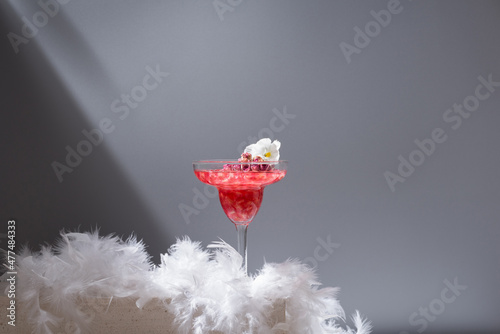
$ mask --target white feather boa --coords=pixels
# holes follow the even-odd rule
[[[140,309],[149,301],[155,298],[164,301],[165,308],[176,317],[177,332],[199,334],[217,330],[226,333],[273,333],[279,330],[289,333],[322,333],[369,334],[372,326],[357,313],[352,317],[356,330],[338,324],[345,319],[344,312],[336,298],[337,288],[321,288],[313,270],[296,260],[289,260],[281,264],[266,263],[255,277],[247,277],[241,269],[242,258],[232,247],[222,241],[209,246],[210,250],[203,250],[199,243],[186,238],[177,241],[162,258],[159,266],[153,266],[143,244],[133,236],[124,241],[115,236],[100,237],[97,233],[61,233],[62,239],[55,248],[45,247],[37,254],[25,251],[17,257],[19,298],[24,304],[36,333],[51,333],[50,327],[59,323],[62,319],[46,311],[50,309],[55,310],[67,320],[71,320],[82,333],[90,329],[90,320],[76,308],[78,298],[93,297],[130,297],[136,299],[136,304]],[[286,321],[270,327],[266,317],[272,310],[273,304],[280,300],[286,300]]]

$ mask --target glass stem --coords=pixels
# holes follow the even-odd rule
[[[242,256],[243,260],[242,267],[246,275],[248,274],[247,269],[247,231],[248,225],[236,225],[238,242],[238,251],[241,256]]]

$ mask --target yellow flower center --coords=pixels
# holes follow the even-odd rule
[[[267,152],[263,155],[267,158],[271,157],[271,152]]]

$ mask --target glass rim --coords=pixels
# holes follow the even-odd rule
[[[243,165],[254,164],[279,164],[288,163],[288,160],[280,160],[266,161],[262,161],[254,162],[256,161],[245,162],[241,162],[235,159],[233,160],[197,160],[192,162],[193,165],[200,164],[214,165],[221,164],[239,164]]]

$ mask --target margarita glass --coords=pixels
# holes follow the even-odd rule
[[[197,161],[193,162],[193,166],[195,174],[199,180],[207,184],[214,186],[218,189],[219,197],[221,205],[226,215],[234,224],[236,228],[238,237],[238,251],[243,259],[243,267],[246,274],[247,270],[247,230],[248,226],[253,220],[261,205],[265,186],[278,182],[285,177],[287,170],[287,161],[241,162],[235,160],[217,161]]]

